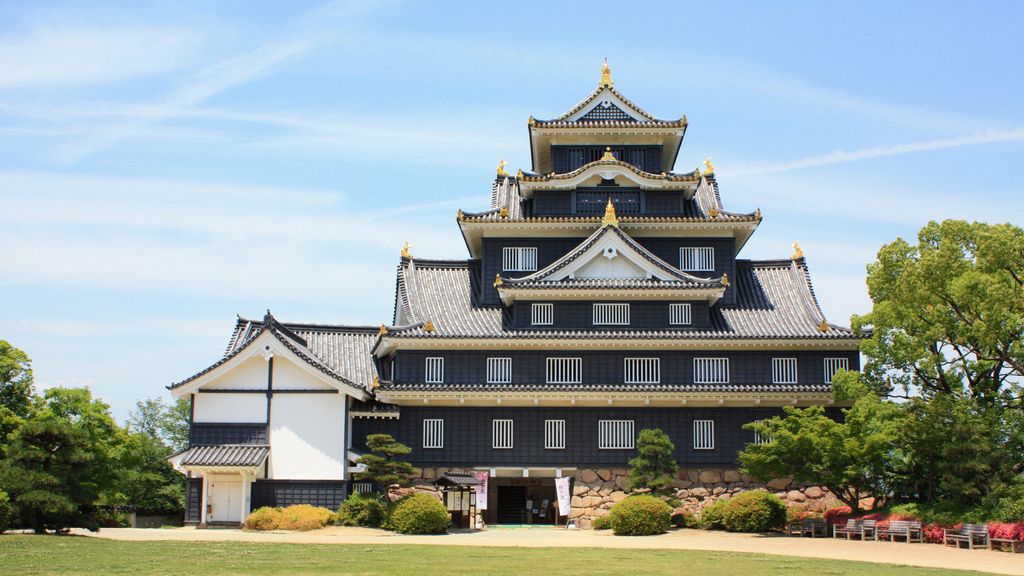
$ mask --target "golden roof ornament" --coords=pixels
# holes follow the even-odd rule
[[[730,281],[727,273],[723,273],[723,274],[721,278],[721,284],[726,287],[730,286]]]
[[[716,207],[711,207],[708,212],[709,216],[711,219],[715,219],[719,216],[720,212],[720,210]]]
[[[431,320],[428,319],[423,325],[423,330],[427,333],[431,333],[435,332],[435,327]]]
[[[614,83],[611,77],[611,72],[610,67],[608,63],[607,58],[605,58],[602,65],[601,72],[601,80],[599,86],[608,87],[612,87]]]
[[[412,257],[410,252],[411,244],[409,241],[406,241],[403,246],[401,250],[401,258],[406,259],[411,259]]]
[[[380,327],[378,332],[379,336],[383,336],[387,334],[388,332],[386,325],[382,324]]]
[[[798,242],[793,242],[792,246],[794,250],[794,252],[791,257],[794,260],[804,258],[804,253],[800,246],[799,246]]]
[[[762,218],[762,216],[760,208],[757,208],[755,212],[755,215],[756,219],[761,220]]]
[[[610,147],[606,147],[606,149],[601,159],[603,161],[613,161],[617,160],[612,151]]]
[[[823,319],[818,325],[818,330],[823,333],[828,331],[830,329],[830,325],[828,324],[826,320]]]
[[[531,115],[528,120],[528,126],[533,126],[537,123],[536,122],[535,118]]]
[[[524,178],[524,173],[520,168],[517,172],[517,179],[521,180],[522,179]]]
[[[497,273],[495,279],[492,286],[496,288],[503,285],[503,280],[500,273]]]
[[[705,169],[701,172],[705,176],[709,176],[714,175],[715,171],[715,167],[711,162],[710,156],[703,161]]]
[[[602,226],[612,226],[619,227],[619,221],[617,217],[614,205],[610,196],[605,209],[605,213],[602,222]]]
[[[499,216],[502,218],[508,218],[509,216],[509,212],[507,208],[508,207],[502,206],[499,211]]]
[[[379,388],[380,384],[379,378],[378,376],[374,376],[372,383],[372,388],[375,389]]]
[[[502,159],[499,163],[497,167],[496,174],[500,177],[504,177],[509,176],[505,168],[508,163]]]
[[[457,221],[461,222],[462,221],[464,220],[464,214],[462,210],[458,208],[457,215]]]

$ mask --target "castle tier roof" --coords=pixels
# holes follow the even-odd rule
[[[191,467],[237,468],[253,468],[261,466],[269,455],[269,445],[211,445],[209,446],[194,446],[185,451],[180,458],[180,465]]]

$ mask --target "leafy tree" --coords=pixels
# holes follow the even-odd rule
[[[30,360],[26,353],[14,347],[6,341],[0,339],[0,406],[7,408],[13,414],[22,418],[27,417],[32,407],[33,385],[33,376]]]
[[[188,436],[190,413],[190,405],[188,400],[181,398],[170,404],[159,398],[152,398],[144,400],[137,401],[135,409],[129,414],[127,425],[130,431],[140,433],[159,440],[173,451],[179,451],[188,447]]]
[[[132,505],[137,512],[149,514],[174,514],[184,509],[185,479],[183,475],[176,471],[166,459],[171,454],[171,449],[163,445],[159,439],[145,434],[134,433],[127,436],[118,464],[119,471],[115,491],[108,499],[111,504]]]
[[[638,455],[629,461],[630,468],[629,485],[630,490],[646,488],[656,493],[667,492],[671,490],[671,485],[678,470],[678,466],[674,454],[674,445],[667,434],[659,429],[643,429],[639,435],[637,445]]]
[[[871,496],[881,503],[890,495],[897,480],[893,463],[904,458],[900,433],[903,418],[899,406],[867,392],[854,372],[841,372],[833,379],[839,398],[857,395],[853,406],[844,410],[844,422],[839,422],[826,415],[823,406],[804,408],[785,407],[783,416],[746,424],[745,429],[753,430],[770,441],[760,444],[749,444],[738,456],[744,472],[763,479],[784,476],[792,477],[798,481],[824,485],[853,510],[858,510],[861,496]]]
[[[366,444],[371,453],[363,455],[355,462],[366,465],[366,471],[355,474],[358,480],[369,481],[384,487],[396,484],[400,486],[408,486],[411,477],[418,472],[410,463],[395,459],[396,456],[403,456],[412,452],[409,447],[397,441],[390,434],[372,434],[367,436]]]

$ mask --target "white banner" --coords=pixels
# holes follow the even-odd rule
[[[570,477],[555,478],[555,483],[558,502],[559,514],[563,516],[568,516],[570,512],[571,506]]]
[[[488,471],[479,471],[475,473],[475,478],[481,482],[475,487],[476,499],[476,505],[478,510],[488,510]]]

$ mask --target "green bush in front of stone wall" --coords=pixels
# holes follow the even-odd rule
[[[334,518],[334,523],[346,526],[358,526],[378,528],[382,526],[387,519],[388,511],[388,506],[382,495],[353,493],[341,504]]]
[[[405,497],[397,502],[388,520],[386,527],[403,534],[440,534],[446,532],[450,521],[449,515],[443,503],[434,496],[423,493],[419,493]]]
[[[720,500],[705,508],[701,514],[701,526],[706,529],[722,529],[734,532],[766,532],[780,529],[785,526],[787,518],[787,507],[779,497],[762,490],[754,490],[739,494],[727,500]]]
[[[591,526],[593,530],[607,530],[612,528],[611,521],[611,517],[610,513],[605,515],[594,518]]]
[[[670,526],[672,510],[669,505],[657,497],[650,495],[637,495],[628,497],[614,505],[609,515],[611,527],[616,535],[636,536],[661,534],[667,532]]]

